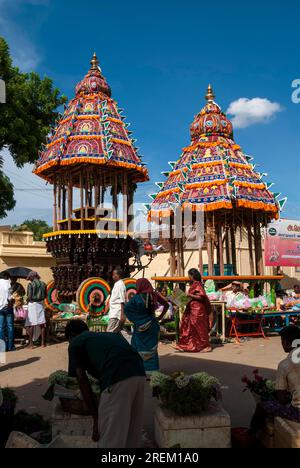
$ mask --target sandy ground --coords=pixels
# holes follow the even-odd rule
[[[170,345],[160,344],[161,370],[169,374],[176,371],[183,371],[187,373],[206,371],[215,376],[222,382],[223,390],[224,406],[230,414],[233,427],[247,426],[254,408],[254,403],[249,393],[242,393],[243,387],[241,379],[245,374],[250,375],[254,369],[259,368],[263,376],[274,379],[278,363],[285,357],[278,337],[274,337],[268,340],[253,339],[239,345],[235,344],[228,344],[215,348],[213,353],[204,355],[194,354],[177,354]],[[67,369],[67,344],[63,343],[42,349],[38,348],[33,350],[21,349],[16,352],[7,354],[7,363],[0,366],[0,386],[9,386],[15,389],[19,399],[18,408],[27,410],[29,412],[38,412],[49,418],[52,410],[52,404],[42,399],[42,395],[47,388],[47,378],[51,372],[60,369]],[[153,429],[153,401],[150,388],[146,389],[145,429],[152,435]]]

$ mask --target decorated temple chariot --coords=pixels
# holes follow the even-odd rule
[[[166,218],[174,217],[174,213],[189,208],[193,213],[193,224],[197,223],[196,212],[203,212],[203,241],[199,247],[199,267],[203,274],[203,250],[207,250],[208,262],[206,274],[222,276],[229,274],[238,275],[236,251],[236,236],[239,229],[248,238],[249,254],[249,262],[252,275],[263,275],[262,229],[273,219],[277,219],[286,199],[278,200],[278,195],[270,191],[272,184],[264,181],[265,174],[258,171],[252,157],[246,155],[234,140],[232,124],[216,102],[212,87],[209,85],[206,97],[207,103],[196,116],[190,128],[191,143],[184,148],[179,160],[169,163],[172,169],[162,173],[167,179],[163,182],[158,182],[159,193],[151,195],[152,203],[148,207],[150,220],[164,226]],[[177,238],[172,227],[169,232],[171,276],[182,276],[185,270],[184,253],[185,237],[183,232],[182,238]],[[184,219],[181,224],[184,227]]]
[[[54,290],[62,301],[73,300],[82,282],[88,281],[89,286],[95,291],[103,287],[108,289],[113,269],[120,266],[128,277],[136,265],[135,261],[138,257],[138,245],[129,229],[132,220],[129,209],[133,202],[134,193],[138,184],[148,180],[148,173],[140,157],[122,110],[112,96],[111,90],[101,71],[96,54],[94,54],[89,72],[76,87],[75,96],[65,107],[63,115],[49,136],[47,143],[40,153],[33,173],[53,185],[53,231],[45,235],[48,250],[56,260],[56,265],[53,269],[54,282],[50,289],[50,295]],[[100,285],[97,278],[101,278]]]

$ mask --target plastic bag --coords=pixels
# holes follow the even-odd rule
[[[216,292],[216,288],[215,283],[213,280],[207,280],[205,283],[204,288],[205,286],[205,290],[207,294],[214,293]]]

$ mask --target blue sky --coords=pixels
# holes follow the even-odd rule
[[[144,159],[149,165],[152,185],[147,183],[138,192],[138,201],[149,203],[147,193],[153,193],[154,183],[163,179],[159,172],[168,169],[168,161],[178,159],[182,148],[189,143],[189,126],[194,116],[204,106],[204,96],[209,81],[213,85],[217,101],[225,111],[230,107],[234,114],[235,138],[246,154],[252,155],[262,171],[269,174],[267,179],[276,183],[274,190],[288,197],[289,201],[284,212],[285,217],[300,218],[300,210],[298,189],[300,172],[299,153],[300,106],[292,102],[292,81],[300,77],[299,24],[300,4],[290,0],[254,1],[246,5],[236,1],[156,0],[149,2],[133,0],[121,1],[83,0],[0,0],[0,32],[9,42],[14,60],[24,70],[35,70],[51,77],[62,92],[70,98],[74,95],[74,86],[87,72],[92,52],[97,52],[103,72],[112,87],[114,97],[124,109]],[[51,220],[51,192],[37,190],[45,187],[27,166],[23,171],[16,170],[7,154],[5,167],[15,186],[26,190],[17,192],[17,207],[4,222],[9,223],[20,222],[27,217],[39,217]]]

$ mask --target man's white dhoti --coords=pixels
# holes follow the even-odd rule
[[[29,327],[41,325],[45,325],[46,323],[45,312],[43,303],[31,302],[29,302],[28,307],[28,313],[25,324],[25,327]]]

